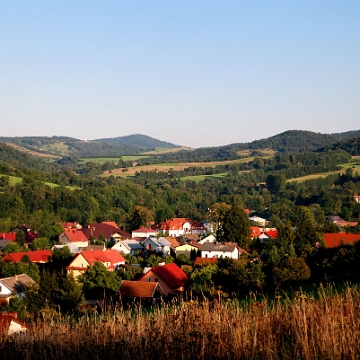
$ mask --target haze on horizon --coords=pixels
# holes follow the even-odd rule
[[[360,42],[360,3],[356,1],[280,1],[192,1],[188,0],[160,1],[89,1],[2,0],[0,4],[0,102],[1,136],[70,136],[86,140],[138,134],[143,134],[174,143],[194,147],[215,146],[264,138],[292,129],[332,133],[359,129],[360,101]]]

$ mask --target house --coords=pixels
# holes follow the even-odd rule
[[[135,281],[123,280],[119,288],[118,293],[119,297],[123,304],[136,301],[140,302],[141,304],[148,303],[152,303],[155,301],[160,301],[165,295],[163,291],[159,282],[153,282]]]
[[[324,236],[324,242],[327,248],[333,248],[338,247],[342,245],[347,245],[352,244],[357,241],[360,241],[360,234],[354,234],[348,233],[350,234],[344,233],[325,233]]]
[[[152,236],[156,236],[157,235],[157,231],[149,227],[148,228],[144,227],[141,228],[136,230],[133,230],[132,233],[132,238],[137,237],[142,237],[147,238]]]
[[[176,258],[181,255],[185,255],[188,259],[193,259],[198,255],[198,251],[200,251],[200,247],[202,247],[202,245],[197,243],[191,243],[187,244],[181,245],[180,246],[176,248]]]
[[[98,239],[101,234],[105,240],[115,239],[113,240],[118,241],[131,238],[131,234],[128,233],[122,230],[113,222],[105,222],[101,223],[90,223],[87,227],[83,227],[81,230],[89,241],[91,238]]]
[[[358,224],[358,222],[354,221],[346,221],[339,216],[334,216],[334,215],[329,217],[330,221],[335,224],[340,228],[348,226],[351,227],[356,227]]]
[[[64,247],[68,247],[70,251],[72,254],[76,254],[80,252],[80,248],[75,245],[71,243],[70,244],[60,245],[55,245],[50,249],[55,252],[56,251],[63,249]]]
[[[98,261],[102,263],[109,271],[114,271],[120,265],[125,265],[125,259],[115,250],[111,250],[102,250],[84,251],[76,255],[75,257],[66,269],[68,273],[72,273],[75,278],[85,272],[90,266],[94,265]]]
[[[255,225],[262,226],[260,227],[265,227],[268,222],[266,219],[256,216],[251,216],[253,217],[249,217],[250,222]]]
[[[135,255],[136,252],[141,252],[145,249],[144,248],[138,241],[129,239],[131,240],[125,240],[117,242],[111,249],[116,251],[121,252],[125,254]]]
[[[79,223],[75,222],[65,222],[61,223],[61,224],[64,229],[64,231],[74,230],[78,230],[82,228],[82,227]]]
[[[29,332],[29,327],[26,323],[22,321],[17,318],[17,313],[13,312],[2,312],[0,315],[0,335],[27,335],[25,334]]]
[[[251,238],[253,239],[261,236],[262,234],[262,232],[258,226],[253,226],[249,227],[251,228]]]
[[[238,259],[241,253],[245,253],[247,254],[245,250],[241,249],[236,243],[220,243],[216,244],[210,243],[206,243],[202,245],[201,253],[201,257],[204,258],[222,258],[220,257],[227,258]]]
[[[161,223],[158,227],[158,232],[161,234],[166,234],[166,233],[170,236],[174,236],[174,237],[183,235],[187,233],[193,233],[201,235],[205,234],[207,230],[203,223],[199,221],[192,220],[187,218],[172,218]]]
[[[140,278],[139,281],[146,282],[158,282],[164,292],[165,296],[173,295],[182,294],[185,290],[190,281],[189,277],[174,263],[170,263],[162,266],[153,267]]]
[[[74,245],[79,248],[86,248],[89,244],[89,242],[87,238],[81,230],[75,230],[74,229],[66,231],[59,235],[59,240],[60,244],[64,245],[66,244],[70,244]]]
[[[28,256],[31,262],[34,263],[40,264],[47,263],[50,256],[51,258],[52,254],[53,253],[49,250],[36,250],[34,251],[10,253],[9,253],[3,257],[3,261],[8,262],[20,262],[24,255]]]
[[[198,241],[198,243],[203,244],[208,242],[211,243],[216,243],[217,241],[216,237],[214,235],[210,234],[210,235]]]
[[[20,294],[24,291],[24,287],[30,285],[34,285],[35,283],[29,276],[25,274],[20,274],[22,275],[17,275],[10,277],[0,279],[0,305],[5,305],[9,303],[10,298],[16,296],[14,295]]]
[[[144,243],[144,247],[146,251],[153,251],[162,254],[162,256],[165,256],[170,255],[170,242],[163,237],[157,238],[154,237],[150,237],[146,239]]]

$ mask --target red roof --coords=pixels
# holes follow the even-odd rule
[[[88,240],[87,238],[81,230],[70,230],[64,232],[65,236],[69,239],[70,242],[87,242]]]
[[[250,215],[251,211],[247,208],[245,208],[244,211],[247,215]]]
[[[136,229],[138,230],[133,230],[132,233],[152,233],[150,234],[156,233],[156,230],[154,230],[151,228],[141,227],[143,228]]]
[[[194,263],[194,267],[195,266],[203,264],[212,264],[216,263],[218,259],[216,258],[205,258],[197,257]]]
[[[154,297],[155,291],[158,290],[163,295],[163,290],[158,282],[151,282],[135,281],[123,280],[119,288],[119,292],[120,296],[127,297],[133,297],[150,298]]]
[[[188,218],[174,218],[167,220],[159,225],[159,229],[166,230],[176,230],[183,229],[183,225],[187,222],[191,225],[191,229],[188,230],[206,230],[206,227],[204,227],[203,223],[199,221],[190,219]]]
[[[262,233],[259,227],[257,226],[252,226],[250,227],[252,232],[251,237],[259,237]]]
[[[190,280],[188,276],[174,263],[170,263],[163,266],[153,267],[150,271],[154,272],[159,277],[167,284],[168,284],[171,289],[176,289],[181,287],[185,287],[189,282]],[[142,276],[139,280],[140,282],[142,278],[146,277],[147,273]]]
[[[94,265],[97,261],[99,261],[103,263],[108,262],[110,263],[110,267],[109,265],[108,268],[112,268],[117,264],[121,263],[125,263],[125,259],[120,255],[120,253],[115,250],[108,250],[110,249],[106,250],[107,251],[101,250],[85,251],[78,254],[77,255],[74,260],[79,256],[82,255],[85,259],[90,265]],[[71,264],[65,269],[69,270],[73,269],[74,270],[75,268],[71,266]],[[77,268],[75,269],[82,270],[82,268],[81,268]]]
[[[14,242],[16,239],[16,234],[15,232],[12,232],[8,233],[0,233],[0,240],[8,240]]]
[[[22,258],[25,254],[29,256],[31,262],[36,263],[44,263],[48,261],[48,257],[52,257],[52,252],[49,250],[36,250],[34,251],[24,252],[8,253],[3,259],[4,261],[13,262],[20,262]]]
[[[356,241],[360,241],[360,234],[356,234],[336,233],[325,233],[324,236],[324,240],[326,247],[331,248],[337,247],[343,244],[348,245],[348,244],[352,244]]]
[[[13,321],[25,328],[28,328],[28,325],[22,321],[18,319],[17,318],[17,313],[3,313],[1,314],[0,315],[0,334],[8,333],[12,321]]]
[[[122,230],[118,227],[108,223],[90,223],[87,228],[82,228],[81,230],[88,239],[92,237],[97,238],[102,234],[106,240],[107,239],[108,239],[113,235],[117,233],[124,237],[126,239],[130,239],[132,235]]]
[[[268,230],[270,231],[266,231],[265,233],[269,238],[276,239],[278,238],[278,230]]]

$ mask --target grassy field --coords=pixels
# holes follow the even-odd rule
[[[202,181],[208,178],[215,179],[220,179],[226,176],[228,174],[226,173],[218,173],[220,174],[202,175],[188,176],[181,178],[181,179],[185,181],[188,180],[198,182]]]
[[[120,158],[121,157],[116,157],[110,158],[112,157],[96,158],[85,158],[81,157],[83,158],[79,158],[79,162],[82,163],[83,163],[89,162],[99,164],[101,165],[107,162],[118,162]]]
[[[253,160],[255,157],[247,157],[247,158],[225,161],[203,162],[194,162],[172,163],[166,163],[147,165],[141,166],[137,166],[130,168],[129,167],[127,172],[122,172],[122,169],[113,169],[110,174],[107,170],[102,176],[109,176],[111,175],[116,176],[129,177],[134,176],[136,172],[145,171],[169,171],[171,168],[175,171],[179,171],[189,167],[214,167],[218,165],[228,165],[241,163],[245,163]]]
[[[9,338],[5,335],[0,335],[0,352],[3,359],[72,359],[83,360],[94,359],[155,360],[179,359],[184,360],[203,359],[254,359],[259,360],[312,359],[349,359],[356,360],[360,358],[360,322],[359,311],[360,293],[355,286],[348,286],[342,291],[319,287],[316,296],[297,291],[291,299],[285,293],[279,293],[273,301],[264,297],[259,302],[251,295],[243,302],[221,299],[212,303],[206,300],[202,302],[192,301],[169,304],[147,310],[142,307],[136,307],[131,311],[118,309],[100,313],[89,311],[81,317],[60,316],[55,312],[50,315],[44,312],[32,325],[29,336]]]
[[[58,143],[48,144],[43,146],[42,150],[48,151],[54,153],[56,153],[62,156],[68,156],[69,154],[69,147],[63,142],[56,142]]]
[[[177,152],[181,150],[185,150],[190,151],[195,149],[189,147],[183,146],[174,148],[161,147],[157,148],[153,151],[144,152],[143,154],[150,155],[159,155],[168,153]]]

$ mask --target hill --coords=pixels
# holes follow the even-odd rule
[[[144,149],[167,148],[174,148],[179,146],[177,145],[156,139],[146,135],[138,134],[123,136],[111,138],[106,138],[91,140],[94,142],[99,142],[109,144],[135,147]]]
[[[338,142],[327,147],[321,148],[317,151],[337,150],[343,150],[349,153],[354,156],[356,156],[360,155],[360,137],[357,137],[352,139]]]

